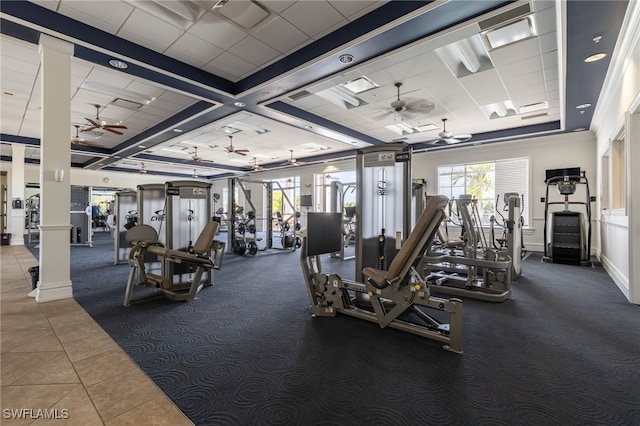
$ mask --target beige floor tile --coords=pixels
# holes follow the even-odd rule
[[[122,349],[118,349],[105,352],[92,357],[86,358],[76,362],[73,365],[84,386],[88,387],[126,372],[138,370],[139,368]]]
[[[119,347],[107,334],[97,334],[62,343],[71,361],[75,363],[80,360],[85,359],[109,351],[118,349]]]
[[[8,331],[0,334],[0,348],[2,353],[14,351],[18,352],[57,351],[64,351],[52,330],[37,330],[35,331]]]
[[[3,354],[1,364],[3,381],[3,385],[24,385],[47,384],[79,383],[80,381],[73,367],[64,352],[12,352]]]
[[[54,331],[63,345],[69,342],[84,338],[88,338],[94,336],[101,336],[108,337],[107,333],[96,323],[92,320],[85,323],[57,327],[53,327]]]
[[[139,371],[125,373],[104,381],[92,386],[87,387],[87,391],[103,420],[107,421],[147,402],[153,399],[164,395],[150,379],[145,374]]]
[[[7,314],[24,314],[41,313],[40,309],[34,298],[26,297],[25,291],[21,291],[22,297],[21,299],[9,302],[10,301],[4,301],[0,302],[0,314],[6,315]]]
[[[48,420],[40,419],[35,422],[31,425],[38,426],[52,425],[52,426],[64,424],[69,425],[96,426],[100,426],[104,424],[101,419],[96,409],[83,386],[78,386],[73,391],[68,394],[52,407],[58,414],[67,416],[67,419],[60,419],[56,420],[52,419]]]
[[[166,425],[168,426],[193,425],[193,423],[177,409],[173,403],[166,396],[161,396],[150,401],[140,406],[130,410],[106,422],[107,426],[147,425],[162,426]]]
[[[38,330],[50,330],[51,326],[48,320],[40,311],[36,313],[28,314],[7,314],[9,315],[2,314],[0,317],[0,326],[3,332],[6,331],[15,331]]]
[[[55,328],[67,326],[71,326],[88,322],[93,321],[93,319],[83,310],[74,302],[74,304],[69,305],[69,309],[65,312],[59,312],[51,315],[47,314],[47,316],[52,326]],[[46,302],[49,303],[58,303],[56,302]]]
[[[56,385],[36,385],[14,386],[2,386],[0,391],[1,395],[3,414],[5,409],[11,410],[30,409],[37,411],[51,408],[73,390],[78,387],[78,384],[58,384]],[[34,420],[30,420],[26,423],[4,419],[2,424],[29,424]]]

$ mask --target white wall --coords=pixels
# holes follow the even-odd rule
[[[530,188],[529,199],[524,202],[529,204],[530,218],[530,229],[525,231],[524,244],[528,251],[543,251],[544,231],[544,203],[540,201],[540,197],[544,197],[546,191],[545,170],[569,167],[580,167],[586,174],[593,196],[593,184],[596,180],[596,165],[595,136],[590,132],[577,132],[515,141],[432,152],[414,154],[412,168],[413,178],[427,178],[427,193],[435,194],[437,187],[437,166],[442,165],[478,162],[512,158],[530,157]],[[592,252],[599,252],[599,240],[592,236]],[[593,214],[592,223],[597,219]]]
[[[625,116],[628,112],[639,114],[638,100],[640,96],[640,2],[630,2],[623,26],[597,106],[592,123],[592,130],[596,133],[598,160],[603,154],[608,151],[611,138],[615,137],[620,129],[625,127]],[[632,194],[640,194],[640,181],[636,178],[639,159],[637,146],[640,142],[640,135],[627,129],[625,140],[627,147],[627,167],[628,171],[627,184],[627,211],[607,212],[601,216],[599,227],[600,237],[602,241],[601,258],[603,265],[620,289],[630,301],[640,304],[640,269],[632,276],[634,266],[640,259],[634,259],[630,245],[639,244],[631,235],[637,235],[640,230],[640,211],[631,212],[629,208],[631,204]],[[603,171],[601,162],[598,161],[598,176],[601,177]],[[599,199],[601,199],[601,184],[599,179],[597,187]],[[633,143],[634,149],[629,149]]]

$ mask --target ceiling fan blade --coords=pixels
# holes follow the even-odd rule
[[[85,117],[86,120],[90,122],[93,126],[94,128],[98,128],[102,127],[102,124],[94,119],[88,118]],[[84,129],[83,131],[85,131]]]
[[[109,130],[106,128],[110,128],[127,129],[127,127],[123,125],[105,125],[102,127],[106,129],[104,130]]]
[[[105,127],[104,130],[105,130],[112,133],[119,135],[123,135],[123,133],[119,131],[115,130],[114,130],[110,128]]]
[[[411,98],[411,100],[407,101],[405,106],[409,111],[418,112],[425,114],[431,112],[435,108],[435,104],[426,100],[422,99],[415,98]]]

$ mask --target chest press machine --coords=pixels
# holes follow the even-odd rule
[[[443,196],[434,196],[429,202],[406,241],[390,263],[388,270],[379,269],[370,266],[363,268],[364,283],[341,279],[337,274],[326,274],[321,271],[320,254],[335,252],[335,245],[327,241],[326,235],[340,235],[336,232],[329,232],[330,223],[322,222],[322,215],[337,215],[335,222],[339,228],[341,224],[340,213],[309,213],[307,233],[301,249],[301,263],[306,285],[311,301],[312,316],[334,317],[338,312],[379,324],[381,328],[389,327],[398,329],[445,343],[444,348],[453,352],[462,353],[462,302],[458,299],[447,299],[431,296],[428,286],[417,271],[424,255],[430,247],[440,224],[445,215],[444,210],[449,200]],[[448,314],[449,323],[445,323],[428,314],[420,306]],[[371,309],[366,309],[361,299],[368,295]],[[338,238],[337,244],[343,244]]]
[[[200,282],[205,271],[209,271],[212,277],[215,263],[210,254],[214,244],[214,239],[220,224],[215,221],[210,221],[206,225],[189,251],[174,250],[166,248],[158,239],[158,234],[154,228],[148,225],[137,225],[128,230],[126,234],[126,240],[132,247],[129,253],[128,262],[131,268],[127,283],[123,305],[128,307],[134,301],[156,296],[163,295],[174,301],[186,301],[193,300],[198,292],[206,285]],[[174,284],[171,270],[170,263],[183,265],[187,270],[192,270],[193,276],[190,283]],[[145,261],[150,258],[158,258],[163,266],[161,274],[146,272]],[[147,287],[156,287],[158,291],[143,293],[133,296],[133,288],[137,284]],[[213,285],[211,280],[208,286]]]

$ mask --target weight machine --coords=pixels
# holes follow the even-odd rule
[[[128,261],[128,254],[131,247],[126,238],[126,231],[137,224],[137,195],[136,191],[127,191],[120,191],[115,193],[115,208],[114,212],[116,225],[114,243],[114,264],[124,263]]]
[[[215,261],[211,256],[211,251],[215,242],[214,238],[219,228],[219,222],[211,221],[206,224],[190,251],[173,250],[166,247],[158,241],[158,235],[155,229],[148,225],[137,225],[128,230],[126,234],[126,239],[132,246],[128,258],[131,269],[127,283],[123,305],[129,307],[131,302],[161,295],[175,301],[189,301],[194,299],[197,294],[203,287],[213,285],[211,280],[202,280],[204,274],[216,267]],[[146,262],[149,253],[162,261],[162,274],[147,273]],[[189,283],[174,283],[172,279],[173,273],[177,269],[193,271],[193,277]],[[158,289],[153,291],[146,291],[133,295],[133,289],[136,284],[149,288]]]
[[[361,271],[364,281],[353,281],[342,279],[337,275],[323,273],[319,255],[334,252],[342,242],[338,232],[341,226],[341,213],[309,213],[307,235],[303,240],[300,258],[304,277],[311,303],[311,316],[332,317],[340,313],[376,323],[382,328],[395,328],[444,343],[444,348],[453,352],[463,353],[462,332],[462,301],[455,299],[446,299],[432,296],[428,287],[417,271],[422,258],[430,246],[444,214],[447,198],[439,196],[432,198],[405,242],[390,262],[388,270],[367,266]],[[448,322],[443,322],[431,315],[434,311],[447,316]],[[430,309],[429,314],[424,308]]]
[[[491,240],[494,249],[501,252],[505,252],[512,260],[512,269],[513,278],[516,279],[521,276],[522,272],[521,260],[523,259],[526,253],[523,240],[523,232],[524,220],[522,213],[524,210],[524,196],[517,193],[505,193],[503,198],[504,204],[501,212],[498,207],[500,197],[499,193],[496,197],[495,209],[498,216],[492,215],[490,219]],[[495,229],[496,225],[503,229],[500,236],[496,238]],[[502,212],[506,212],[506,218]]]
[[[591,199],[588,180],[585,172],[577,168],[566,168],[546,170],[546,180],[544,240],[544,253],[543,260],[549,262],[571,264],[585,266],[593,266],[590,260],[591,252]],[[584,193],[585,201],[570,201],[570,196],[575,194],[578,185],[584,185]],[[563,201],[549,201],[549,190],[551,186],[556,186],[559,194],[563,197]],[[571,205],[584,207],[584,212],[572,211],[568,208]],[[551,212],[549,207],[553,205],[562,205],[564,210]]]
[[[339,181],[332,181],[329,187],[331,211],[343,214],[343,224],[341,232],[343,236],[343,244],[338,252],[331,253],[330,257],[342,260],[347,260],[355,258],[355,255],[345,257],[345,248],[355,243],[356,235],[356,216],[357,210],[355,206],[344,207],[345,194],[352,193],[356,190],[356,183],[343,183]]]
[[[161,184],[138,185],[137,200],[137,225],[128,228],[125,235],[127,243],[135,246],[129,251],[128,262],[131,269],[125,295],[125,306],[129,306],[131,301],[149,297],[147,291],[137,296],[132,295],[135,282],[146,287],[158,287],[175,300],[191,300],[200,286],[208,286],[213,284],[213,269],[220,269],[224,243],[213,239],[219,228],[219,223],[213,220],[211,213],[211,184],[199,181],[174,181]],[[194,239],[199,232],[200,238],[194,243]],[[190,288],[185,297],[183,290],[186,288]],[[171,291],[181,293],[178,295],[171,295]]]
[[[279,182],[260,181],[233,178],[229,180],[229,203],[230,209],[228,241],[230,252],[242,255],[246,253],[254,255],[259,251],[266,251],[270,249],[280,249],[288,251],[293,251],[301,246],[301,240],[298,234],[300,230],[300,212],[295,211],[295,207],[285,190],[291,188],[283,188]],[[282,212],[273,212],[273,191],[281,191],[283,203],[289,206],[294,213],[285,216]],[[264,207],[255,204],[252,198],[252,191],[247,188],[247,184],[259,185],[263,191]],[[272,225],[274,221],[277,223],[280,234],[281,247],[274,246],[274,231]],[[236,198],[238,192],[242,193],[245,203],[251,208],[245,213],[244,207],[238,204]],[[262,238],[257,235],[261,232],[265,233],[265,243],[262,248],[258,245]],[[256,216],[256,210],[267,213],[262,217]],[[257,226],[261,222],[264,226]],[[247,233],[252,235],[247,238]]]
[[[464,231],[462,238],[463,244],[450,247],[445,246],[432,249],[424,258],[423,271],[426,282],[433,286],[434,291],[459,296],[465,296],[487,301],[501,302],[507,299],[511,293],[513,262],[506,252],[501,252],[488,247],[477,207],[477,200],[467,193],[459,197],[456,203]]]

